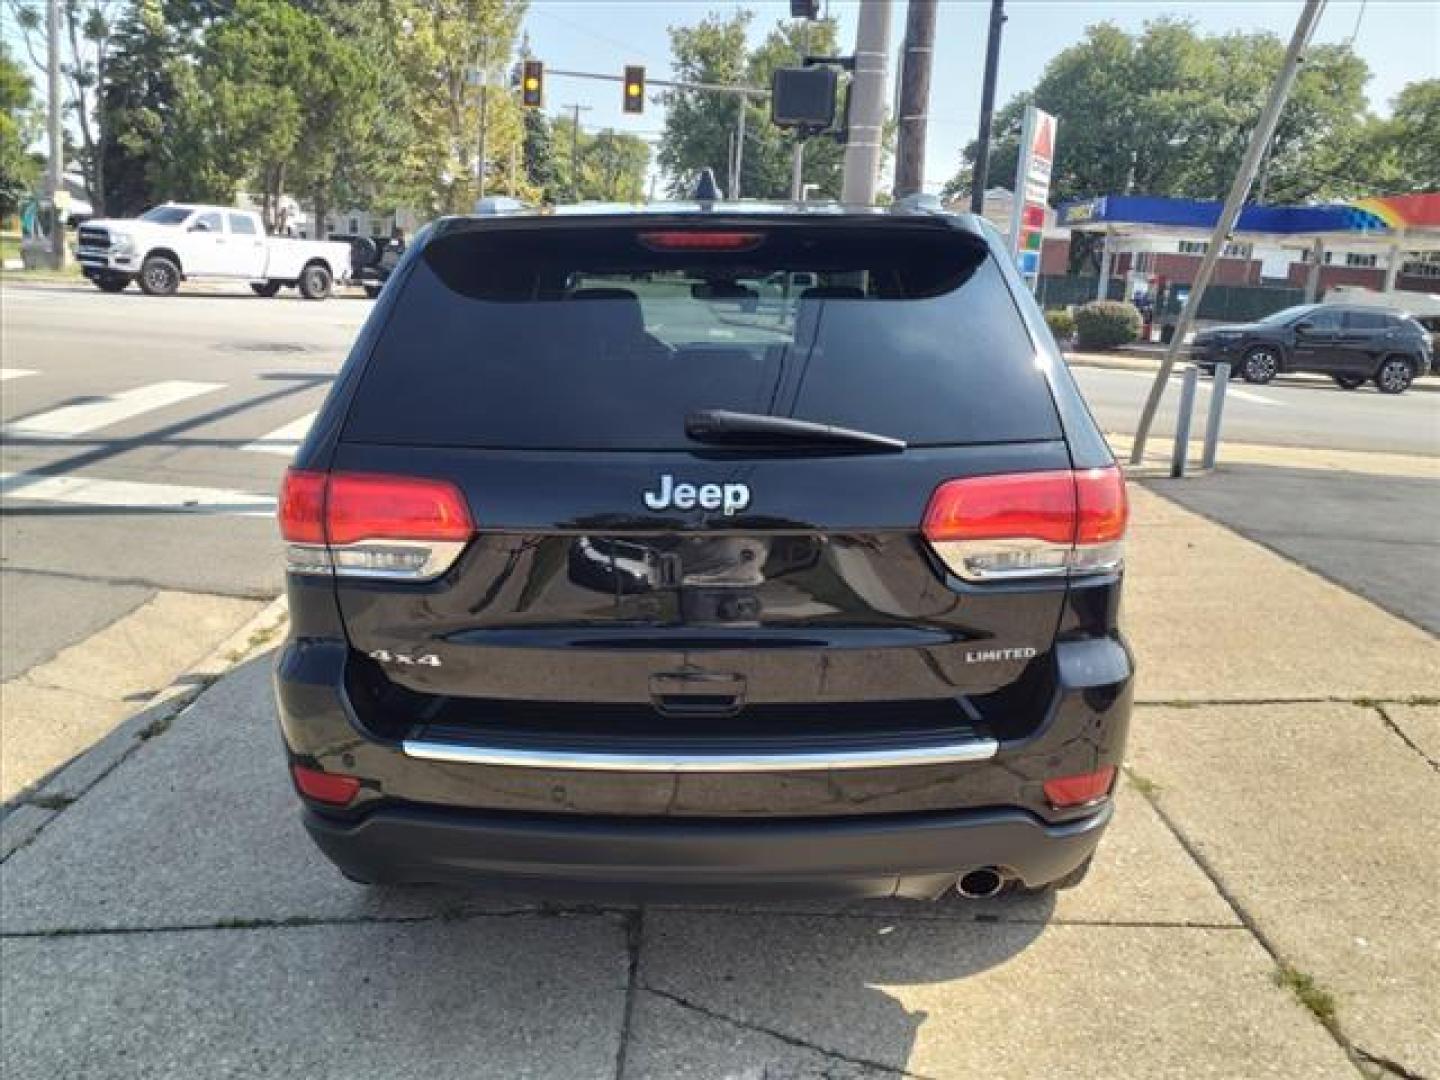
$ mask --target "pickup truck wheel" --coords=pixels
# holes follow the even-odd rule
[[[162,256],[149,256],[142,265],[139,280],[142,291],[151,296],[165,296],[172,295],[177,291],[180,281],[179,267],[169,258]]]
[[[1409,360],[1402,357],[1389,357],[1381,365],[1374,378],[1377,388],[1384,394],[1398,394],[1407,390],[1414,378],[1414,368]]]
[[[303,269],[299,282],[299,290],[304,298],[310,300],[322,300],[328,297],[332,289],[333,281],[331,274],[327,267],[320,263],[312,263]]]
[[[1338,375],[1332,377],[1337,385],[1344,390],[1352,390],[1356,389],[1366,381],[1363,376],[1344,376]]]
[[[130,283],[132,279],[130,275],[109,273],[96,276],[93,280],[97,287],[105,293],[118,293],[124,290]]]
[[[272,297],[276,295],[281,287],[281,282],[273,280],[268,280],[264,282],[252,282],[250,286],[253,292],[259,296],[264,297]]]

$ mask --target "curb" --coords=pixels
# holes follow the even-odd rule
[[[1074,368],[1089,368],[1138,372],[1153,375],[1160,369],[1160,359],[1135,354],[1107,356],[1102,354],[1081,354],[1063,353],[1067,366]],[[1329,376],[1307,373],[1292,373],[1279,376],[1273,385],[1279,386],[1313,384],[1330,384]],[[1431,375],[1411,383],[1410,391],[1423,393],[1440,393],[1440,371],[1433,369]],[[1183,357],[1177,363],[1170,378],[1179,378],[1184,367],[1189,361]],[[1239,380],[1232,379],[1232,385]]]
[[[146,708],[125,720],[100,740],[4,806],[0,820],[0,864],[29,843],[57,816],[117,767],[147,740],[161,734],[219,678],[264,650],[282,629],[289,616],[286,598],[282,595],[269,603],[199,661],[180,673]]]

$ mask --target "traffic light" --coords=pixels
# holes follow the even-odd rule
[[[543,108],[544,88],[544,63],[537,60],[525,60],[522,66],[521,89],[521,102],[524,107],[533,108]]]
[[[637,65],[625,66],[624,81],[623,109],[625,113],[638,114],[643,113],[644,107],[645,79],[645,67]]]
[[[819,18],[820,10],[820,0],[790,0],[791,19],[802,19],[815,20]]]

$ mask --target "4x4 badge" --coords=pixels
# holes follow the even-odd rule
[[[417,666],[440,667],[442,663],[438,656],[432,653],[415,656],[407,654],[393,653],[384,649],[377,649],[369,653],[370,658],[382,664],[389,663],[408,666]]]
[[[673,507],[682,511],[698,507],[705,510],[721,510],[725,516],[731,516],[749,506],[752,497],[748,485],[742,483],[704,484],[676,483],[671,474],[661,474],[657,490],[643,492],[644,503],[649,509],[658,511]]]

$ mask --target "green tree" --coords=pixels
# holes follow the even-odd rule
[[[1362,140],[1356,162],[1357,170],[1371,179],[1373,185],[1371,189],[1396,193],[1440,191],[1440,78],[1409,83],[1392,102],[1392,114],[1389,120],[1374,120]]]
[[[746,108],[746,139],[741,165],[741,195],[752,198],[787,199],[791,194],[794,136],[770,123],[768,104],[732,95],[683,90],[667,92],[668,116],[657,159],[667,175],[670,195],[683,197],[689,192],[697,172],[711,167],[722,185],[726,185],[739,108]],[[837,25],[833,18],[807,23],[779,21],[755,50],[747,49],[747,35],[754,13],[740,9],[728,17],[712,14],[695,26],[669,28],[676,80],[767,87],[776,68],[799,65],[804,53],[832,55],[838,52]],[[839,197],[844,150],[831,138],[821,136],[806,140],[804,182],[816,185],[824,196]]]
[[[28,149],[37,132],[37,117],[30,78],[12,57],[5,42],[0,40],[0,218],[13,214],[23,199],[32,191],[40,172],[40,162]]]
[[[649,163],[649,147],[637,136],[608,129],[595,133],[580,130],[577,145],[573,117],[560,116],[551,123],[555,145],[553,189],[558,201],[640,202],[644,197],[645,174]],[[572,173],[572,156],[578,166],[578,178]]]
[[[696,173],[710,167],[723,185],[726,181],[730,142],[735,131],[739,98],[729,95],[672,89],[663,96],[668,115],[656,158],[667,176],[668,191],[675,198],[687,195]],[[670,27],[673,78],[678,81],[736,85],[743,83],[747,64],[746,35],[754,13],[738,9],[727,18],[713,13],[692,27]]]
[[[81,171],[89,198],[97,212],[104,212],[104,181],[103,166],[106,150],[106,132],[97,115],[97,107],[108,81],[107,65],[112,29],[113,0],[60,0],[61,73],[70,95],[63,107],[74,114],[81,139],[77,163]],[[42,0],[9,0],[20,36],[31,62],[39,70],[46,70],[40,58],[44,50],[45,12]]]
[[[165,5],[159,0],[138,0],[119,22],[113,35],[107,81],[99,101],[99,126],[106,134],[102,165],[105,205],[111,216],[131,215],[172,195],[159,186],[177,151],[176,108],[182,68],[189,62],[184,41],[166,18]]]
[[[1284,54],[1283,42],[1272,34],[1200,35],[1188,21],[1159,18],[1133,36],[1106,22],[1091,26],[1081,41],[1053,57],[1033,90],[1015,97],[996,113],[989,170],[993,185],[1012,185],[1025,106],[1030,103],[1057,116],[1059,122],[1051,194],[1054,202],[1115,192],[1221,199],[1227,191]],[[1366,127],[1366,65],[1347,46],[1313,46],[1278,125],[1256,194],[1276,202],[1332,195],[1345,184],[1342,173]],[[963,152],[961,168],[945,189],[948,196],[967,195],[976,149],[974,142]]]
[[[552,129],[548,117],[538,108],[526,109],[524,114],[523,157],[525,178],[534,195],[552,203],[558,201],[563,197],[556,187],[557,170]]]
[[[406,118],[413,134],[399,163],[397,186],[404,197],[441,214],[469,211],[477,192],[476,167],[481,127],[482,91],[470,75],[478,70],[489,89],[483,94],[487,191],[504,190],[513,153],[521,152],[524,132],[520,106],[507,88],[509,63],[526,5],[525,0],[387,0],[386,22],[398,68],[407,88]]]

